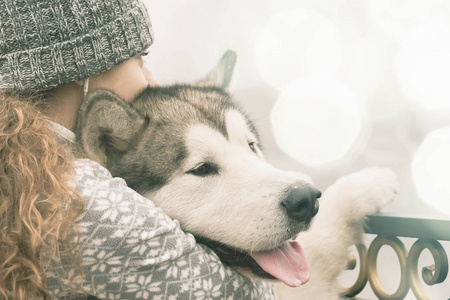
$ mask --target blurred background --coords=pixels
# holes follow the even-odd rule
[[[311,175],[317,187],[323,190],[341,176],[368,166],[381,166],[390,168],[398,174],[400,182],[400,192],[396,200],[383,210],[388,214],[450,219],[450,1],[438,0],[316,0],[312,1],[292,0],[146,0],[152,20],[155,38],[146,61],[156,78],[162,84],[191,82],[204,76],[228,48],[238,53],[237,67],[229,90],[248,112],[260,131],[267,160],[282,169],[302,171]],[[383,247],[380,253],[390,262],[379,267],[381,282],[388,292],[394,292],[399,282],[399,264],[392,249]],[[447,281],[444,285],[424,288],[432,299],[450,299],[450,288]],[[424,252],[419,263],[420,267],[432,262],[431,256]],[[344,274],[341,282],[352,285],[353,274]],[[367,286],[361,295],[368,299],[376,299]],[[407,248],[415,241],[405,239]],[[450,245],[446,241],[444,245],[450,254]],[[415,299],[411,292],[406,299]]]

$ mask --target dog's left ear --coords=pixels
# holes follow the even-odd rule
[[[213,69],[208,72],[205,78],[199,81],[194,83],[195,86],[210,87],[219,87],[225,89],[227,88],[231,80],[235,64],[236,64],[237,56],[236,52],[230,50],[224,53],[224,54],[220,60]]]
[[[79,111],[76,132],[78,144],[80,145],[82,153],[89,158],[95,160],[106,168],[114,160],[114,156],[124,153],[132,146],[132,142],[139,136],[145,126],[146,122],[143,117],[121,98],[115,94],[107,90],[100,89],[89,94],[85,99]]]

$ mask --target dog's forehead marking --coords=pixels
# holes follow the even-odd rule
[[[200,151],[205,152],[206,149],[208,152],[214,148],[215,149],[225,146],[227,142],[226,137],[217,130],[205,124],[195,124],[188,130],[186,140],[186,145],[190,152],[196,152]]]
[[[233,153],[237,146],[248,151],[247,146],[249,140],[255,139],[255,137],[248,128],[247,123],[243,116],[238,111],[230,110],[225,113],[225,117],[227,133],[227,138],[219,131],[208,125],[202,123],[193,125],[187,132],[186,139],[186,144],[189,154],[188,165],[196,161],[212,159],[210,160],[215,160],[220,157],[224,157]]]
[[[223,134],[208,125],[200,123],[191,126],[187,132],[185,143],[188,153],[187,159],[185,161],[185,167],[189,169],[195,167],[199,162],[214,161],[217,159],[218,152],[225,151],[228,142]]]
[[[246,120],[242,114],[236,110],[228,110],[225,114],[226,127],[230,142],[236,142],[248,144],[248,140],[255,140],[256,138],[253,133],[249,130],[248,125]]]

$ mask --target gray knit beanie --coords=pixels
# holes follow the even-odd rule
[[[107,70],[142,52],[152,44],[153,38],[150,20],[144,4],[136,0],[0,0],[0,89],[4,88],[22,91],[41,91],[83,79]]]

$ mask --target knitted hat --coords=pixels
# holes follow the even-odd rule
[[[5,88],[23,91],[36,91],[45,90],[65,84],[84,79],[109,69],[125,61],[148,48],[153,43],[153,38],[150,20],[144,4],[136,0],[0,0],[0,89]]]

